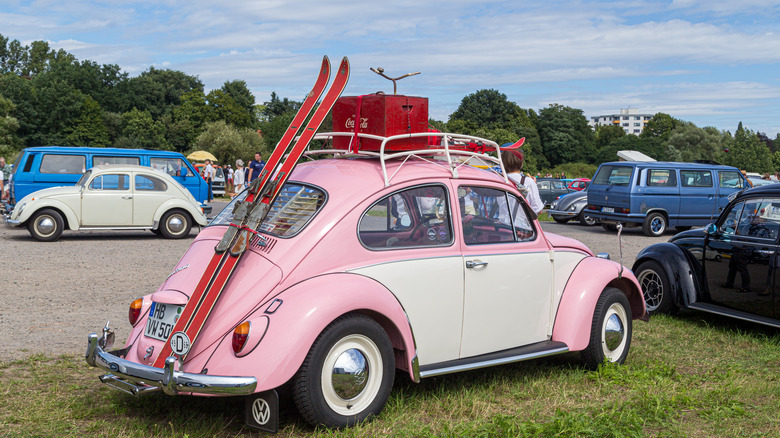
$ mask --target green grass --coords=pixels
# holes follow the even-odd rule
[[[319,430],[304,423],[284,394],[279,436],[372,437],[376,436],[443,437],[517,437],[580,436],[589,437],[747,437],[780,436],[780,331],[702,314],[686,313],[676,317],[654,317],[649,324],[635,321],[631,352],[625,365],[605,365],[595,372],[580,367],[576,353],[425,380],[419,384],[412,383],[404,374],[398,374],[388,405],[377,419],[348,430]],[[243,399],[237,398],[170,397],[159,393],[137,399],[98,383],[99,370],[89,368],[80,356],[51,357],[36,355],[21,361],[0,364],[0,436],[100,436],[123,437],[171,436],[178,437],[259,435],[243,425]]]

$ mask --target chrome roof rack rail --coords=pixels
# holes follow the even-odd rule
[[[317,150],[308,150],[305,155],[331,154],[340,158],[357,157],[372,157],[380,160],[385,186],[389,186],[393,176],[387,173],[386,161],[398,158],[403,158],[402,165],[412,157],[436,164],[443,164],[424,157],[444,157],[446,161],[446,167],[451,171],[453,178],[458,178],[458,169],[465,165],[473,165],[472,159],[488,167],[499,166],[503,179],[509,183],[501,157],[500,145],[490,140],[469,135],[435,132],[420,133],[404,134],[386,137],[362,133],[357,134],[358,138],[370,139],[381,141],[380,151],[360,151],[356,153],[346,149],[337,149],[329,148]],[[432,146],[422,149],[391,151],[386,151],[388,143],[401,140],[422,137],[441,137],[442,139],[439,146]],[[356,133],[342,132],[326,132],[316,134],[312,140],[331,140],[335,137],[354,137]],[[457,148],[473,144],[481,145],[472,151]],[[487,151],[495,151],[497,157],[489,156]]]

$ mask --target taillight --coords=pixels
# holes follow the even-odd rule
[[[130,324],[134,326],[141,316],[141,312],[143,304],[143,300],[144,299],[140,298],[135,300],[130,304],[129,311],[128,315]]]
[[[250,321],[245,321],[239,325],[234,329],[232,341],[232,346],[234,353],[238,354],[244,347],[248,339],[250,331],[251,325]]]

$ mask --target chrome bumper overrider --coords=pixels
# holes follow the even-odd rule
[[[88,335],[88,345],[85,360],[91,366],[103,369],[111,373],[100,377],[102,382],[117,389],[136,395],[140,395],[161,390],[170,395],[175,395],[179,393],[190,393],[220,395],[246,395],[254,393],[257,386],[257,379],[253,377],[219,376],[175,371],[174,367],[177,359],[173,356],[166,359],[164,368],[158,368],[130,361],[118,356],[126,354],[126,349],[104,351],[99,344],[100,339],[96,333]]]

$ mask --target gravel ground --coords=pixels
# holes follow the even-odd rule
[[[198,232],[197,226],[186,239],[170,240],[160,238],[148,231],[113,231],[65,232],[57,243],[34,242],[26,230],[0,226],[2,287],[0,313],[0,361],[11,361],[39,353],[50,355],[67,354],[82,354],[86,349],[87,335],[91,332],[99,332],[108,319],[117,334],[117,345],[123,344],[128,334],[127,311],[131,301],[156,289],[173,269]],[[543,224],[544,230],[580,240],[596,252],[609,252],[613,260],[618,260],[618,241],[615,233],[607,233],[599,227],[584,227],[574,223],[561,225],[552,222]],[[624,264],[630,268],[639,250],[650,244],[667,240],[672,234],[659,238],[644,237],[640,228],[624,230]],[[214,202],[214,214],[218,213],[226,203]]]

